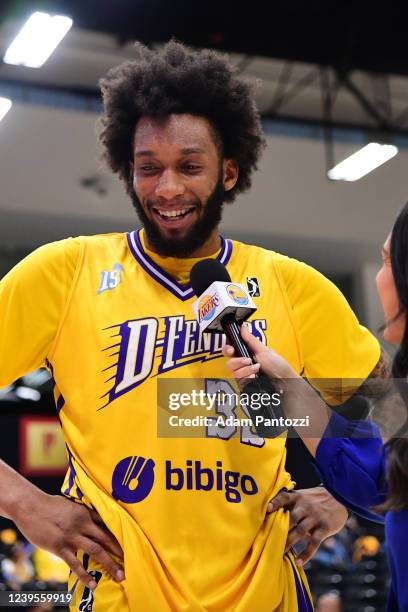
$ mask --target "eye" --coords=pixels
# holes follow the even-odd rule
[[[151,173],[155,172],[157,169],[157,167],[153,165],[149,164],[145,164],[145,165],[139,167],[138,170],[144,173],[150,174]]]
[[[183,166],[184,170],[191,173],[199,172],[201,170],[201,166],[196,164],[188,163]]]

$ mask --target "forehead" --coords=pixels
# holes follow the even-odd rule
[[[205,153],[213,154],[216,149],[214,141],[212,127],[208,120],[204,118],[187,114],[182,114],[178,115],[174,114],[162,119],[150,117],[142,117],[138,122],[135,129],[134,142],[134,147],[135,153],[145,150],[156,150],[165,146],[174,148],[175,151],[193,148],[201,149]]]

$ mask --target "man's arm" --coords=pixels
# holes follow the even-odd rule
[[[103,566],[116,581],[124,580],[123,569],[106,551],[119,558],[123,558],[122,550],[113,535],[105,529],[99,516],[85,506],[71,501],[61,496],[54,496],[46,494],[0,460],[0,514],[12,520],[27,539],[37,546],[53,553],[63,559],[83,583],[91,588],[96,588],[96,584],[76,557],[77,550],[82,550]]]
[[[41,247],[32,253],[11,270],[0,282],[0,386],[5,386],[30,371],[42,366],[52,351],[62,317],[68,302],[81,254],[81,242],[77,239],[68,239]],[[92,587],[96,586],[76,557],[77,550],[82,550],[99,562],[116,579],[123,580],[123,571],[107,552],[122,558],[122,552],[115,538],[107,531],[98,515],[83,505],[74,503],[61,496],[52,496],[44,493],[0,460],[0,513],[13,521],[29,541],[61,557],[84,583]]]

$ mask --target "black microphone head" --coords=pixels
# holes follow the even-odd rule
[[[190,283],[196,295],[199,296],[203,294],[213,282],[219,281],[222,282],[231,282],[231,278],[226,268],[219,260],[209,258],[200,261],[195,264],[191,270],[190,275]]]

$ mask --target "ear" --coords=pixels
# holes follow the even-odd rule
[[[229,191],[236,185],[238,178],[239,172],[239,168],[236,160],[232,159],[223,159],[223,183],[225,191]]]

